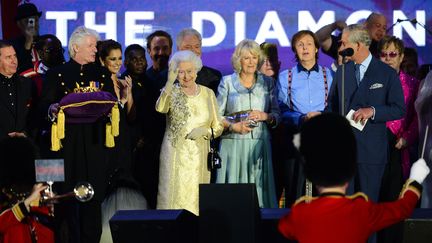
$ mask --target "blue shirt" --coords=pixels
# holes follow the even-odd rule
[[[362,80],[369,65],[372,59],[372,56],[370,52],[368,56],[360,65],[360,80]]]
[[[291,85],[292,109],[290,107],[290,101],[288,95],[288,70],[285,70],[279,74],[279,80],[277,84],[278,96],[278,100],[282,115],[282,121],[289,126],[294,126],[298,128],[302,121],[303,116],[307,113],[313,111],[322,111],[325,107],[325,96],[326,92],[325,88],[323,71],[323,67],[316,64],[311,70],[307,70],[301,65],[299,64],[291,69],[292,81]],[[332,82],[332,74],[329,68],[325,68],[327,80],[327,94],[329,93]]]

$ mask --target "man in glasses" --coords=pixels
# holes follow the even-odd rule
[[[340,45],[341,36],[335,36],[330,33],[337,30],[341,31],[348,25],[343,21],[339,20],[323,27],[316,32],[318,38],[323,52],[334,59],[338,61],[338,49]],[[365,21],[364,26],[369,34],[371,39],[371,43],[369,49],[373,56],[378,57],[378,51],[377,46],[380,40],[385,36],[387,25],[387,21],[385,16],[381,14],[373,12],[369,16]]]

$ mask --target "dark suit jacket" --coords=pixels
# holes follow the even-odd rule
[[[373,57],[366,71],[363,79],[358,87],[355,77],[354,63],[350,62],[345,65],[345,116],[351,109],[356,110],[360,108],[371,107],[375,107],[375,116],[373,120],[369,119],[362,132],[353,127],[357,142],[358,154],[358,162],[369,164],[385,164],[387,161],[387,149],[386,121],[394,120],[402,118],[405,113],[405,109],[404,98],[399,78],[394,69],[377,59]],[[326,110],[338,113],[340,113],[342,103],[341,102],[342,67],[338,67],[331,89]]]
[[[16,113],[10,109],[7,90],[4,88],[0,88],[0,115],[1,113],[0,122],[0,138],[7,137],[7,134],[11,132],[27,132],[28,118],[32,102],[32,81],[28,78],[22,77],[15,74],[12,78],[16,85],[16,97],[17,101],[16,108]]]
[[[198,72],[197,76],[196,83],[199,84],[203,85],[213,90],[214,93],[217,94],[217,89],[219,85],[222,75],[218,70],[205,66],[203,66],[201,70]]]

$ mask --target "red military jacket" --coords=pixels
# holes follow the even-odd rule
[[[32,238],[36,240],[37,243],[54,243],[54,235],[51,229],[40,223],[36,219],[36,217],[32,216],[26,209],[23,203],[18,203],[11,208],[6,210],[0,214],[0,243],[33,243]],[[48,212],[44,208],[36,207],[32,207],[30,211],[45,214]]]
[[[407,182],[404,187],[398,200],[393,202],[379,203],[370,202],[365,194],[359,193],[352,196],[347,196],[335,193],[322,195],[316,198],[310,198],[304,197],[299,199],[292,208],[291,212],[280,219],[278,229],[287,238],[298,241],[300,243],[328,243],[349,242],[354,243],[358,242],[365,243],[371,234],[388,226],[409,217],[412,213],[420,196],[421,186],[417,183],[409,183]]]

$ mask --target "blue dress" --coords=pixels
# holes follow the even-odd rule
[[[218,169],[216,183],[255,183],[257,191],[260,207],[269,208],[277,207],[275,191],[269,130],[267,122],[259,122],[252,132],[245,134],[231,133],[227,131],[221,136],[220,150],[220,154],[222,161],[222,168]],[[279,107],[277,103],[275,87],[272,79],[261,74],[257,74],[257,82],[250,88],[245,88],[240,82],[238,73],[230,75],[224,76],[218,88],[218,95],[217,100],[219,107],[219,114],[224,117],[232,113],[247,110],[258,110],[266,112],[272,115],[278,122],[280,115]]]

